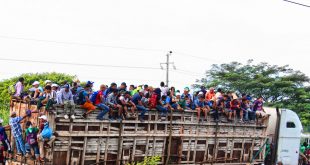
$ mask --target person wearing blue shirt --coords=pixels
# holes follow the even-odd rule
[[[140,89],[138,93],[134,94],[131,101],[135,104],[138,111],[141,111],[141,116],[140,114],[139,120],[142,122],[144,122],[144,117],[145,113],[148,109],[143,105],[142,100],[141,102],[143,95],[144,97],[144,90],[142,89]]]
[[[26,155],[26,151],[24,141],[23,142],[22,129],[20,123],[23,120],[28,116],[27,114],[22,117],[17,116],[16,113],[17,112],[11,112],[9,123],[9,124],[11,128],[12,133],[16,143],[17,153],[18,154],[22,154],[24,156]]]
[[[207,116],[208,110],[206,106],[207,106],[205,103],[204,97],[202,96],[203,95],[199,96],[198,100],[194,101],[196,102],[194,103],[197,111],[197,118],[198,122],[200,122],[200,116],[201,112],[203,112],[205,117],[204,120],[207,121]],[[203,120],[203,119],[201,120],[202,122]]]

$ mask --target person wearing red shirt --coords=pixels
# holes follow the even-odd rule
[[[98,114],[97,119],[100,120],[104,120],[104,118],[105,114],[109,112],[110,110],[110,108],[106,105],[105,104],[105,98],[104,93],[106,89],[106,85],[102,84],[100,87],[100,92],[99,90],[95,100],[95,104],[100,110],[101,108],[101,112]]]
[[[213,100],[213,99],[215,96],[214,88],[210,88],[206,95],[206,101],[208,102],[212,100]]]

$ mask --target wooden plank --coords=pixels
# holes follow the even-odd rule
[[[102,143],[102,139],[103,138],[99,137],[97,149],[96,163],[99,163],[100,158],[100,154],[101,150],[100,150]],[[102,134],[103,130],[102,132],[103,126],[103,122],[102,124],[101,122],[100,127],[99,133]]]
[[[121,163],[123,146],[122,142],[123,144],[123,139],[122,135],[123,131],[123,124],[121,120],[120,125],[119,134],[118,141],[118,145],[117,158],[116,165],[120,165]]]
[[[242,162],[242,160],[244,152],[244,147],[245,139],[243,139],[242,146],[242,148],[239,161]]]
[[[68,149],[67,154],[66,160],[66,164],[69,164],[70,162],[70,157],[71,149],[72,137],[69,137]],[[72,131],[73,126],[71,122],[69,128],[69,133],[73,132]]]
[[[83,151],[81,161],[81,165],[84,165],[85,161],[85,156],[87,144],[87,136],[85,136],[84,139]],[[88,130],[88,123],[86,123],[85,131],[87,134]]]

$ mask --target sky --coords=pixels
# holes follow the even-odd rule
[[[252,59],[256,62],[266,62],[277,65],[287,65],[310,76],[309,56],[310,52],[310,8],[286,2],[282,0],[147,0],[116,0],[112,1],[100,0],[85,1],[75,0],[55,0],[51,1],[33,0],[8,1],[0,0],[0,81],[24,73],[49,72],[53,71],[77,75],[80,80],[85,81],[90,80],[95,81],[95,87],[113,82],[120,83],[124,81],[129,85],[149,84],[157,87],[161,81],[165,81],[166,71],[160,69],[160,63],[166,62],[166,54],[171,51],[170,61],[174,63],[176,70],[171,66],[169,86],[175,86],[179,89],[194,83],[196,79],[202,78],[206,70],[210,69],[212,64],[227,63],[233,61],[245,63],[248,59]],[[48,61],[54,62],[53,64],[24,62],[13,60]],[[103,67],[107,65],[137,67],[143,67],[143,69]],[[55,62],[81,64],[90,64],[79,66],[75,65],[55,64]],[[310,5],[310,0],[296,0],[298,2]]]

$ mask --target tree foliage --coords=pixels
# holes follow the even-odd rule
[[[253,64],[253,60],[249,60],[246,64],[235,62],[220,64],[216,64],[212,65],[211,69],[206,72],[206,77],[197,81],[208,87],[219,87],[227,91],[233,91],[240,94],[244,93],[253,95],[254,97],[263,96],[267,104],[271,106],[277,106],[291,109],[298,113],[304,125],[310,125],[309,117],[310,105],[310,88],[304,85],[309,83],[309,78],[304,73],[292,69],[287,65],[283,66],[273,65],[266,63]]]
[[[23,74],[19,76],[8,79],[6,79],[0,82],[0,108],[1,118],[5,118],[5,123],[7,123],[7,118],[9,114],[9,106],[10,96],[8,92],[8,87],[11,85],[16,83],[21,76],[25,79],[24,85],[25,83],[25,86],[24,91],[28,92],[28,89],[32,87],[32,83],[35,81],[39,81],[42,86],[43,86],[45,80],[50,80],[54,83],[61,84],[66,81],[70,83],[72,82],[75,77],[76,76],[66,75],[68,74],[58,73],[53,72],[51,73],[29,73]]]
[[[155,165],[159,164],[159,163],[161,159],[161,157],[159,156],[154,156],[152,157],[144,157],[144,159],[142,162],[132,163],[127,165]]]

